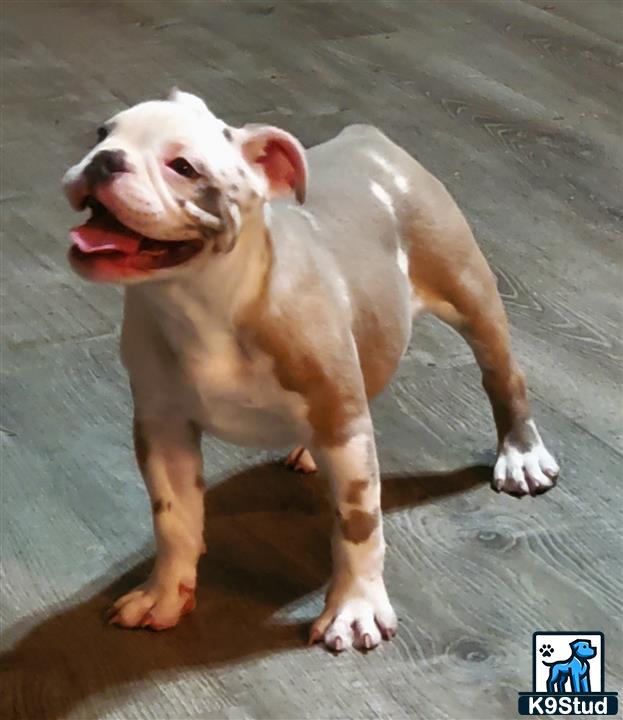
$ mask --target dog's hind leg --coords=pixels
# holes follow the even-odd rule
[[[556,682],[558,678],[557,673],[551,668],[550,674],[547,680],[546,685],[548,693],[556,693]]]
[[[565,690],[565,685],[569,675],[558,666],[555,665],[550,668],[550,675],[547,681],[547,693],[563,693]]]
[[[483,385],[491,403],[498,434],[498,455],[494,470],[493,489],[515,495],[538,494],[554,486],[558,471],[558,465],[545,447],[531,417],[523,374],[512,353],[507,319],[494,276],[476,243],[467,222],[447,194],[441,201],[443,220],[436,224],[430,220],[415,222],[410,238],[409,259],[409,272],[415,294],[426,308],[459,331],[471,347],[482,372]]]

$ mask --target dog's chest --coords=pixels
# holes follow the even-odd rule
[[[282,389],[274,370],[274,360],[252,344],[242,344],[240,338],[232,330],[216,327],[205,327],[193,347],[186,347],[180,357],[185,380],[189,385],[193,416],[209,432],[226,440],[246,445],[275,446],[293,442],[306,428],[306,403],[299,394]]]

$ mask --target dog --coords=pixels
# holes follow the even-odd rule
[[[370,649],[395,635],[397,622],[383,581],[384,543],[380,505],[380,479],[369,402],[389,383],[409,342],[413,317],[429,311],[456,328],[469,343],[480,366],[497,428],[498,454],[492,481],[494,489],[520,496],[545,492],[555,484],[559,467],[545,447],[529,411],[524,378],[512,354],[506,317],[493,275],[457,205],[442,184],[379,130],[367,125],[351,125],[329,141],[306,150],[288,131],[265,125],[230,126],[214,115],[199,97],[174,89],[168,99],[144,102],[121,112],[99,128],[96,146],[64,176],[64,190],[74,210],[92,209],[90,220],[72,230],[69,260],[76,273],[91,281],[117,283],[125,287],[121,349],[134,403],[135,457],[151,498],[157,550],[155,565],[147,581],[114,603],[111,622],[124,627],[169,628],[195,606],[196,564],[203,550],[203,493],[201,437],[204,432],[247,446],[274,447],[297,445],[288,462],[302,471],[324,470],[330,478],[335,517],[332,546],[333,570],[324,610],[311,627],[310,642],[323,641],[331,650]]]
[[[571,657],[565,661],[550,662],[542,661],[545,665],[550,667],[549,676],[547,682],[547,693],[564,693],[567,680],[571,679],[571,693],[591,693],[590,678],[590,666],[588,660],[596,656],[596,650],[588,640],[577,639],[570,644],[572,652]]]

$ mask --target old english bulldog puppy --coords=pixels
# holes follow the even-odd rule
[[[64,176],[65,191],[74,209],[91,208],[91,218],[71,231],[70,261],[75,271],[88,280],[124,284],[125,300],[121,350],[134,401],[134,441],[137,461],[151,499],[157,547],[155,566],[148,580],[115,603],[112,621],[124,627],[170,628],[195,606],[196,564],[204,548],[201,437],[204,432],[247,446],[297,445],[289,463],[305,471],[315,470],[315,461],[330,477],[335,516],[333,536],[333,573],[322,614],[313,625],[310,638],[338,651],[351,646],[368,649],[395,634],[397,621],[383,582],[384,542],[381,515],[379,469],[368,402],[390,382],[409,341],[413,317],[428,310],[456,328],[471,346],[480,366],[497,427],[498,455],[493,475],[493,489],[516,495],[535,495],[553,487],[559,470],[531,419],[523,376],[512,354],[506,317],[493,276],[464,217],[442,184],[380,131],[364,124],[348,127],[335,138],[306,151],[294,137],[281,129],[257,124],[235,129],[213,115],[199,98],[174,90],[168,100],[145,102],[119,113],[99,129],[97,145]]]

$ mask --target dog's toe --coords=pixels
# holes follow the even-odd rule
[[[396,635],[397,620],[383,586],[366,593],[345,593],[343,597],[333,597],[328,603],[323,613],[313,625],[310,634],[310,643],[322,640],[327,648],[335,652],[340,652],[352,647],[365,652],[378,646],[382,638],[389,640]]]
[[[559,471],[557,463],[542,443],[540,437],[536,433],[536,441],[528,448],[521,448],[506,440],[502,445],[494,469],[492,485],[497,492],[504,492],[517,497],[541,494],[554,487]]]
[[[285,465],[298,472],[309,474],[317,471],[317,467],[310,452],[302,446],[299,446],[292,450],[285,460]]]
[[[175,626],[182,616],[192,611],[195,607],[195,589],[182,583],[174,583],[165,586],[152,583],[148,580],[145,584],[118,599],[111,608],[111,614],[110,623],[126,628],[150,628],[156,630],[162,630]]]

